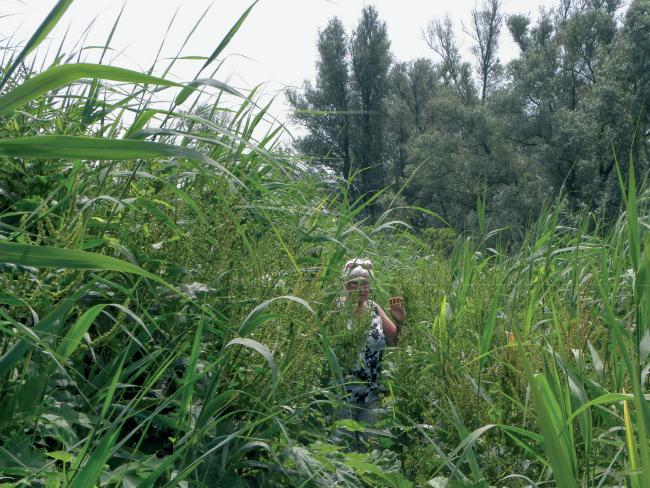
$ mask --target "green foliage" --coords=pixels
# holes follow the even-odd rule
[[[430,227],[421,231],[422,239],[429,244],[431,248],[438,251],[444,255],[449,256],[453,250],[457,236],[456,232],[452,229],[447,227]]]
[[[345,177],[349,176],[351,170],[350,137],[351,128],[350,105],[351,101],[348,53],[348,38],[342,23],[335,16],[319,34],[318,45],[317,78],[314,88],[306,81],[303,94],[293,91],[288,92],[288,99],[296,110],[294,114],[295,120],[308,127],[310,134],[297,142],[302,154],[314,157],[314,163],[330,167]]]
[[[332,189],[277,147],[278,130],[261,125],[266,115],[253,94],[243,94],[220,81],[201,79],[177,88],[126,73],[119,90],[108,75],[87,83],[73,68],[43,70],[54,92],[25,90],[44,79],[19,66],[9,75],[1,103],[21,98],[20,109],[10,103],[0,121],[0,332],[0,469],[2,486],[367,486],[371,487],[452,486],[612,486],[646,486],[650,478],[648,380],[650,299],[648,214],[650,197],[643,184],[644,163],[634,158],[626,169],[613,162],[623,208],[612,222],[610,212],[571,212],[571,195],[558,200],[523,232],[518,246],[502,247],[493,204],[520,195],[534,213],[536,197],[527,193],[538,175],[507,183],[508,175],[522,175],[525,159],[500,138],[496,91],[483,106],[461,97],[450,71],[428,92],[436,68],[422,59],[392,72],[395,88],[417,88],[386,111],[420,136],[399,143],[424,159],[428,140],[448,151],[395,174],[395,180],[420,174],[381,202],[392,206],[374,222],[360,218],[376,200],[357,198],[345,182]],[[389,296],[404,296],[408,318],[399,331],[399,346],[385,350],[380,419],[373,426],[338,416],[346,403],[339,385],[360,351],[366,321],[333,304],[341,294],[340,267],[352,256],[366,256],[375,262],[371,298],[385,308]],[[401,198],[427,191],[422,174],[456,186],[443,189],[459,206],[444,211],[445,218],[474,219],[480,233],[456,235],[433,211],[400,204]],[[552,18],[531,26],[520,18],[511,21],[531,69],[544,70],[541,56],[554,42]],[[614,2],[604,2],[595,16],[586,2],[574,27],[607,24]],[[444,156],[482,177],[471,183],[445,173]],[[640,35],[644,1],[631,6],[625,37]],[[369,32],[359,29],[354,38],[373,32],[380,46],[387,47],[375,11],[366,10]],[[336,436],[341,428],[367,439],[359,453]],[[167,89],[176,103],[170,110],[153,101],[157,91]],[[472,148],[484,143],[492,152],[480,170]],[[212,54],[219,57],[247,14],[248,9]],[[143,101],[132,119],[123,117],[135,96]],[[465,198],[476,214],[466,218],[458,209]],[[396,215],[430,227],[419,233]],[[577,47],[573,67],[588,67]],[[566,129],[581,118],[564,111]],[[240,104],[235,111],[219,97],[229,96]],[[550,75],[537,86],[543,99]],[[605,31],[596,41],[607,46]]]
[[[337,174],[353,182],[353,195],[369,202],[384,183],[384,172],[382,166],[385,150],[386,95],[388,88],[388,72],[391,62],[390,45],[385,24],[379,18],[377,10],[371,5],[363,9],[359,22],[355,30],[347,37],[340,19],[332,18],[326,28],[319,33],[318,45],[317,77],[315,87],[306,81],[302,94],[294,91],[288,93],[288,99],[295,109],[294,119],[307,127],[309,134],[298,142],[297,147],[306,155],[312,156],[314,164],[327,166],[335,170]],[[367,210],[375,209],[377,203],[369,203]]]
[[[562,1],[554,8],[541,11],[536,22],[521,14],[505,18],[499,1],[488,0],[475,7],[464,31],[471,39],[472,60],[462,59],[451,18],[433,19],[424,30],[425,41],[432,50],[433,59],[391,60],[385,55],[389,44],[380,21],[363,10],[358,29],[362,31],[350,40],[351,52],[359,51],[359,62],[347,61],[341,48],[336,63],[321,48],[318,77],[314,88],[306,84],[303,97],[294,92],[290,98],[296,110],[295,118],[309,133],[295,146],[319,165],[332,157],[334,172],[365,192],[375,193],[388,186],[388,195],[398,195],[404,204],[433,210],[458,232],[480,230],[481,223],[475,211],[478,197],[484,200],[483,223],[500,233],[489,245],[521,243],[523,232],[542,208],[564,194],[573,211],[588,210],[602,212],[615,221],[621,201],[614,170],[616,157],[630,154],[642,174],[650,168],[647,136],[650,124],[648,99],[648,1],[634,0],[623,17],[622,2]],[[343,104],[325,104],[335,93],[322,74],[326,67],[331,76],[342,71],[351,82]],[[505,66],[497,55],[504,22],[521,52]],[[354,39],[362,39],[370,24],[375,26],[377,47],[370,56],[370,44],[355,48]],[[422,229],[438,224],[435,219],[419,213],[403,217],[408,223]],[[393,198],[381,198],[371,206],[376,214],[394,204]],[[319,35],[319,46],[331,45],[330,26]],[[339,25],[338,46],[348,42]]]

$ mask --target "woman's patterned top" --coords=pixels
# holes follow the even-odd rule
[[[370,325],[365,335],[363,347],[359,355],[356,365],[351,369],[350,374],[347,379],[346,389],[350,396],[350,402],[362,405],[362,404],[369,403],[375,399],[379,391],[379,385],[378,380],[381,369],[381,362],[386,343],[382,322],[377,305],[373,302],[369,300],[367,303],[371,317]],[[341,301],[337,299],[337,306],[343,305]],[[352,327],[352,319],[348,323],[348,328]]]

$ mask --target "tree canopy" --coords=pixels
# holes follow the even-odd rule
[[[554,9],[542,10],[535,23],[524,14],[505,15],[500,0],[487,0],[472,10],[470,24],[462,27],[472,40],[470,59],[461,57],[454,21],[448,17],[432,19],[423,29],[424,42],[431,48],[431,57],[402,61],[392,57],[387,29],[374,6],[364,7],[356,29],[347,33],[337,18],[318,34],[318,73],[314,85],[306,81],[303,89],[289,93],[295,120],[307,129],[307,135],[297,141],[297,146],[316,166],[325,165],[344,178],[357,174],[352,182],[359,195],[371,195],[385,188],[383,202],[393,202],[398,192],[401,203],[431,209],[458,232],[477,227],[476,201],[484,198],[490,227],[510,229],[509,236],[516,239],[518,227],[525,225],[541,206],[563,193],[572,207],[593,210],[619,208],[617,159],[632,156],[641,175],[649,166],[648,141],[650,98],[650,0],[633,0],[623,14],[622,0],[561,0]],[[499,43],[507,33],[519,48],[519,54],[505,65],[498,58]],[[411,215],[411,223],[423,227],[444,225],[435,216]]]

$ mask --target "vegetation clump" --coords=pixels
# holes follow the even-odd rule
[[[71,2],[60,0],[24,50],[2,66],[0,118],[0,486],[140,486],[362,486],[406,488],[416,486],[650,486],[650,416],[646,396],[650,350],[650,236],[647,229],[649,197],[634,159],[613,168],[622,202],[613,220],[610,210],[576,212],[571,194],[557,199],[514,242],[505,230],[489,226],[487,195],[474,199],[477,231],[416,229],[418,219],[436,215],[431,209],[399,205],[383,208],[358,190],[370,180],[336,179],[334,189],[279,146],[280,132],[252,93],[245,94],[216,79],[198,79],[186,84],[106,65],[56,63],[39,73],[25,67],[25,58],[44,38]],[[377,272],[371,298],[384,306],[389,296],[404,296],[408,313],[397,347],[385,351],[381,419],[372,427],[337,417],[345,402],[340,381],[360,350],[358,327],[349,332],[333,304],[341,292],[340,269],[350,256],[369,256]],[[339,427],[372,434],[365,448],[355,451],[334,436]],[[368,12],[352,41],[359,57],[377,20]],[[203,66],[211,66],[249,13],[248,9]],[[522,47],[540,41],[519,20]],[[156,98],[162,90],[172,95],[172,107]],[[485,82],[482,98],[488,101],[496,89]],[[629,11],[639,12],[645,2],[633,2]]]

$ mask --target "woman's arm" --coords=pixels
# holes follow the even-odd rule
[[[386,339],[387,344],[392,347],[397,346],[397,338],[398,330],[396,326],[393,321],[389,318],[383,309],[377,304],[375,304],[378,310],[381,319],[384,332]]]

